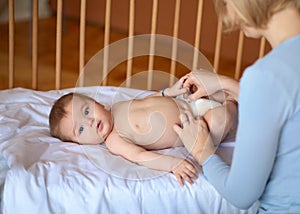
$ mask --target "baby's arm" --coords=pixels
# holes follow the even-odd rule
[[[183,88],[183,84],[186,78],[186,76],[182,77],[181,77],[175,84],[168,88],[163,89],[158,92],[151,95],[149,96],[165,96],[174,97],[187,93],[189,89],[187,88]]]
[[[156,152],[146,150],[142,147],[127,141],[122,138],[117,134],[113,133],[107,139],[106,144],[109,150],[114,154],[119,155],[130,161],[138,164],[152,169],[164,171],[171,172],[175,175],[179,183],[183,186],[183,179],[187,181],[192,184],[193,183],[192,179],[196,179],[197,177],[195,168],[193,164],[188,161],[183,159],[161,154]]]

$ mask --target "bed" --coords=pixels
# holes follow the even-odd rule
[[[189,26],[194,34],[194,42],[189,42],[180,37],[178,26],[180,26],[180,10],[184,11],[185,3],[179,0],[173,1],[172,33],[168,35],[157,31],[158,13],[169,12],[156,0],[152,0],[149,26],[151,33],[135,33],[135,24],[138,18],[138,1],[131,0],[126,1],[128,12],[128,27],[124,37],[115,41],[109,41],[116,27],[113,20],[113,1],[109,0],[103,1],[104,9],[103,29],[102,33],[104,44],[93,56],[86,56],[85,48],[89,42],[85,38],[87,21],[86,17],[89,1],[80,0],[78,42],[78,72],[73,72],[77,80],[71,83],[71,88],[61,84],[69,79],[62,66],[64,60],[62,52],[64,9],[67,5],[63,5],[61,0],[57,1],[55,7],[56,28],[55,42],[54,82],[49,90],[43,90],[43,84],[48,84],[51,78],[41,83],[46,69],[39,64],[39,58],[43,57],[38,48],[38,0],[32,0],[31,46],[30,69],[31,85],[16,83],[21,70],[15,63],[16,55],[14,51],[17,45],[14,33],[14,0],[9,0],[10,16],[8,26],[9,47],[7,51],[7,69],[1,69],[1,79],[0,104],[0,167],[1,213],[210,213],[256,213],[258,201],[248,210],[241,210],[234,207],[221,197],[204,177],[199,166],[183,147],[162,150],[158,152],[190,159],[197,167],[198,177],[193,185],[187,184],[181,187],[173,174],[148,169],[111,154],[104,145],[80,145],[68,142],[63,142],[49,135],[48,116],[52,105],[57,98],[69,92],[79,92],[94,97],[97,101],[111,105],[116,102],[136,98],[142,98],[158,90],[173,84],[178,78],[190,70],[202,68],[221,73],[222,62],[221,39],[222,24],[214,17],[215,23],[213,61],[209,56],[209,51],[203,54],[200,36],[206,33],[205,28],[200,32],[201,26],[213,26],[206,23],[205,9],[207,3],[201,0],[193,2],[195,9],[194,22]],[[243,65],[244,36],[238,33],[237,40],[232,77],[239,79]],[[223,142],[217,152],[229,163],[234,149],[234,142]],[[134,59],[147,56],[146,67],[138,70],[135,66]],[[259,53],[256,58],[261,57],[265,51],[265,42],[263,39],[257,42]],[[110,80],[115,77],[112,73],[117,73],[118,82]],[[114,69],[123,63],[121,69]]]
[[[43,92],[20,88],[0,91],[1,133],[0,151],[7,162],[2,162],[2,173],[6,172],[2,198],[2,213],[181,213],[185,212],[190,213],[245,213],[255,213],[255,206],[246,212],[233,207],[221,197],[211,185],[204,178],[199,167],[199,177],[193,185],[187,184],[183,187],[179,185],[176,179],[172,174],[148,169],[134,164],[110,153],[104,145],[90,146],[79,145],[72,143],[63,143],[49,135],[48,116],[52,103],[60,96],[71,91],[79,92],[94,97],[101,102],[109,105],[113,102],[146,96],[152,92],[133,89],[104,86],[97,86]],[[181,157],[188,158],[196,164],[183,147],[171,149],[167,149],[160,152]],[[229,161],[231,156],[234,143],[227,142],[220,147],[219,152],[223,158]]]

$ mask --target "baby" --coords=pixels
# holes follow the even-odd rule
[[[143,99],[124,101],[112,105],[109,111],[101,104],[89,97],[81,94],[74,93],[70,93],[59,98],[53,106],[49,118],[50,129],[51,135],[65,141],[70,141],[82,144],[98,144],[105,142],[107,147],[113,154],[121,156],[135,163],[157,170],[161,170],[173,173],[181,185],[184,185],[183,179],[192,184],[193,180],[197,178],[197,173],[195,167],[187,160],[158,153],[155,150],[180,146],[184,146],[173,129],[173,124],[180,124],[180,120],[179,116],[182,109],[191,109],[190,104],[182,99],[176,99],[167,95],[175,96],[186,92],[188,90],[181,88],[179,80],[175,85],[170,88],[149,96]],[[214,126],[214,130],[210,130],[213,138],[223,138],[235,127],[236,107],[234,103],[228,102],[209,111],[204,115],[209,127]],[[226,120],[224,116],[226,113]]]

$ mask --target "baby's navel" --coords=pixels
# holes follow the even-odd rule
[[[137,124],[135,124],[135,128],[138,129],[141,127]]]

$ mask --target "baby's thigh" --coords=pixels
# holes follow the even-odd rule
[[[221,106],[211,109],[205,113],[204,118],[206,121],[210,131],[213,142],[219,142],[223,140],[228,133],[231,127],[230,122],[230,115],[226,106],[221,105],[223,106]]]

